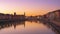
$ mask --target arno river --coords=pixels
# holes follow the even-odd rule
[[[0,34],[57,34],[57,32],[51,25],[38,21],[22,21],[18,22],[5,22],[7,23],[4,22],[0,23]]]

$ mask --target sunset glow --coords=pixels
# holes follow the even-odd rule
[[[59,5],[60,1],[60,0],[0,0],[0,13],[11,14],[13,14],[15,12],[20,15],[20,14],[24,14],[25,11],[26,15],[27,16],[29,16],[34,15],[32,16],[37,15],[42,15],[48,13],[50,11],[51,11],[55,10],[60,9],[60,3]]]

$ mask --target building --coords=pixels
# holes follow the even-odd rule
[[[14,21],[21,20],[25,20],[25,12],[24,15],[16,15],[15,11],[14,14],[15,15],[10,14],[6,14],[0,13],[0,22],[1,20],[4,21]]]
[[[24,15],[16,15],[15,11],[14,13],[13,20],[25,20],[25,12]]]
[[[49,18],[50,20],[54,20],[56,16],[54,12],[50,12],[49,14]]]
[[[51,12],[47,13],[44,17],[46,17],[48,19],[52,20],[57,19],[55,20],[60,19],[60,10],[58,10]]]
[[[56,11],[54,12],[56,16],[55,15],[56,19],[59,19],[59,11]]]

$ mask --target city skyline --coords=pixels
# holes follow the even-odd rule
[[[59,5],[60,1],[60,0],[0,0],[0,13],[10,14],[14,14],[14,12],[15,12],[20,15],[20,14],[24,14],[24,12],[25,12],[27,16],[31,16],[32,15],[33,16],[38,15],[42,15],[48,13],[48,12],[60,9],[60,3]]]
[[[60,0],[0,0],[0,34],[60,34]]]

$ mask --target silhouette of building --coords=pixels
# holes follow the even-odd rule
[[[56,20],[60,18],[60,10],[58,10],[51,12],[47,13],[44,17],[48,18],[48,19],[52,20],[56,19]]]
[[[14,12],[14,17],[16,14],[16,12]]]
[[[10,14],[6,14],[0,13],[0,22],[1,20],[4,21],[12,21],[21,20],[25,20],[25,13],[24,11],[24,15],[16,15],[16,12],[14,12],[14,15]]]
[[[60,16],[60,10],[56,10],[55,13],[56,14],[56,18],[58,18],[59,20]]]

